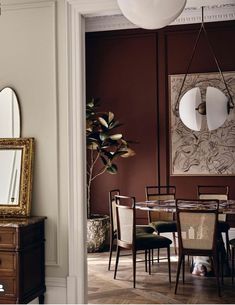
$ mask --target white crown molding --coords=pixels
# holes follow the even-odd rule
[[[128,20],[121,14],[113,14],[115,15],[101,16],[86,16],[86,32],[108,31],[113,30],[129,29],[138,28]],[[204,22],[215,22],[224,21],[235,20],[235,3],[230,4],[209,6],[206,6],[204,10]],[[177,25],[188,24],[201,23],[201,9],[197,7],[186,7],[182,13],[171,25]]]

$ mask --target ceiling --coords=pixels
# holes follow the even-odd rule
[[[235,0],[188,0],[185,8],[181,15],[171,24],[174,25],[180,24],[184,24],[201,23],[201,6],[205,6],[204,13],[204,21],[209,22],[224,21],[235,20]],[[99,15],[91,14],[86,16],[86,32],[91,32],[113,30],[124,29],[137,28],[132,23],[123,16],[117,4],[116,3],[116,8],[114,11],[106,12],[106,15]],[[113,1],[117,0],[110,0]]]

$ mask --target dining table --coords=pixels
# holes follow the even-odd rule
[[[147,211],[152,211],[167,212],[172,213],[176,212],[176,200],[153,200],[136,202],[135,208],[140,210]],[[235,200],[219,200],[219,213],[228,214],[235,214]],[[207,206],[200,202],[202,201],[198,201],[194,199],[181,199],[184,203],[184,207],[187,208],[203,208],[203,204],[205,207]],[[182,203],[181,206],[182,208]]]

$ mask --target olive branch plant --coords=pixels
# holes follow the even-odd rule
[[[114,163],[118,157],[128,158],[135,155],[134,150],[130,148],[131,141],[126,140],[121,133],[117,133],[116,129],[122,125],[119,121],[115,119],[113,112],[98,112],[99,104],[99,100],[94,98],[93,98],[86,103],[86,142],[88,154],[87,157],[87,211],[88,219],[91,219],[91,208],[90,204],[91,194],[91,186],[93,181],[98,177],[106,172],[112,174],[116,174],[118,170],[118,166]]]

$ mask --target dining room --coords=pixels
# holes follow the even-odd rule
[[[121,125],[111,133],[121,134],[134,154],[129,158],[115,158],[113,175],[108,172],[98,175],[91,185],[90,209],[92,214],[110,215],[109,204],[109,194],[111,190],[120,189],[120,194],[135,198],[136,203],[157,200],[146,197],[146,186],[174,186],[175,190],[174,199],[200,200],[198,186],[226,186],[229,190],[226,201],[235,199],[234,178],[235,166],[234,143],[234,118],[233,99],[229,100],[235,93],[234,55],[235,51],[235,4],[228,0],[227,3],[210,3],[203,9],[190,3],[171,25],[149,30],[134,26],[121,15],[86,17],[86,91],[87,101],[98,99],[97,113],[112,113]],[[136,272],[136,288],[132,289],[132,263],[131,256],[120,257],[117,279],[113,280],[115,264],[115,244],[111,267],[108,272],[109,254],[109,238],[101,251],[88,254],[88,303],[233,303],[234,295],[230,269],[224,272],[224,284],[221,288],[222,297],[218,297],[215,276],[193,276],[190,262],[185,262],[186,282],[183,287],[180,278],[177,295],[174,293],[179,249],[178,238],[176,238],[176,252],[172,231],[167,231],[160,234],[171,240],[171,270],[172,284],[168,280],[167,250],[162,248],[158,262],[156,249],[154,255],[156,261],[152,262],[152,271],[150,277],[144,263],[137,263]],[[201,101],[208,102],[206,115],[202,116],[200,129],[190,128],[178,108],[186,101],[185,95],[194,88],[200,88]],[[208,88],[218,88],[227,97],[226,102],[230,107],[225,120],[216,128],[210,128],[209,100],[216,102],[214,96],[210,99]],[[223,235],[225,255],[231,270],[232,255],[227,247],[228,241],[235,238],[235,218],[231,211],[225,214],[229,229]],[[149,210],[136,208],[135,219],[137,226],[149,225]],[[188,121],[192,122],[198,115],[194,107]],[[106,162],[102,157],[98,166],[102,167]],[[209,193],[220,194],[218,189]],[[140,259],[145,260],[144,254],[140,254]],[[200,34],[203,20],[203,29]],[[217,197],[208,199],[221,199]]]

